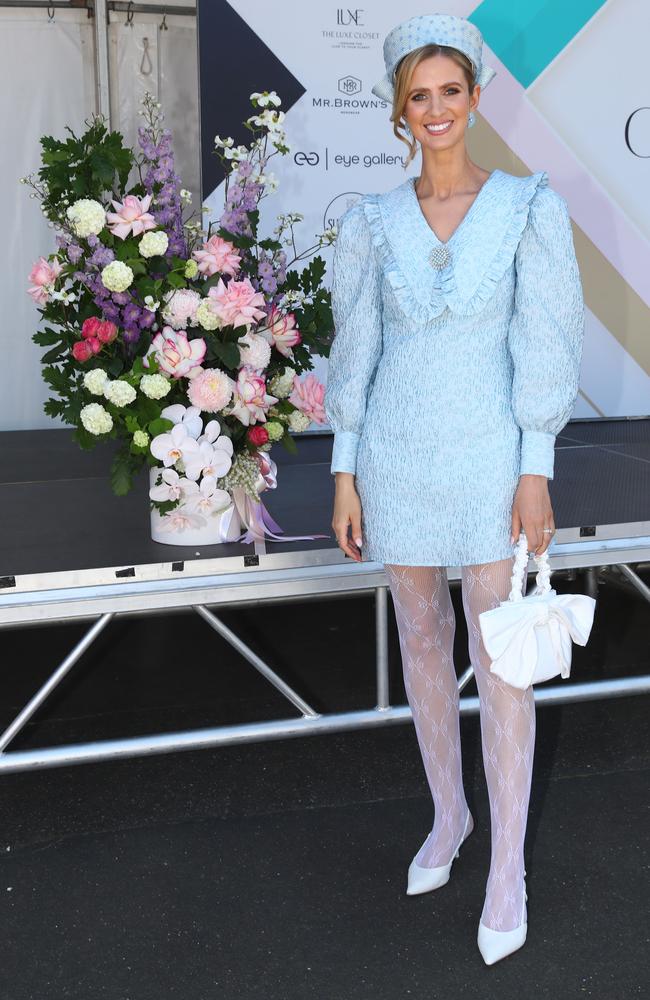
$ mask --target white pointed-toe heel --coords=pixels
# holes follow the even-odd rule
[[[508,931],[499,931],[488,927],[480,921],[479,923],[477,940],[479,949],[486,964],[491,965],[520,948],[525,943],[527,932],[527,921],[526,904],[527,896],[525,878],[524,881],[524,900],[522,908],[522,921],[520,925]]]
[[[458,857],[460,847],[468,835],[467,832],[471,817],[469,809],[462,836],[451,861],[445,865],[432,868],[420,867],[413,858],[408,870],[408,879],[407,894],[411,895],[424,893],[443,886],[449,879],[451,869],[454,859]]]

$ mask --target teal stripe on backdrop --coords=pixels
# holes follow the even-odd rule
[[[487,44],[524,88],[528,87],[608,0],[520,0],[513,4],[511,0],[483,0],[468,18],[480,29]]]

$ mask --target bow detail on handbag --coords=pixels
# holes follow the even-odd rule
[[[558,595],[550,586],[550,571],[547,552],[534,557],[538,568],[536,589],[530,595],[522,596],[523,574],[528,562],[527,539],[521,533],[513,566],[512,587],[508,600],[480,614],[479,621],[485,648],[492,661],[490,670],[511,685],[524,689],[534,683],[544,681],[558,675],[566,679],[570,674],[572,642],[582,646],[586,645],[592,627],[596,603],[594,598],[579,594]]]

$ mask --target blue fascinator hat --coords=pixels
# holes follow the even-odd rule
[[[390,104],[393,102],[395,70],[400,60],[408,53],[427,44],[435,44],[453,47],[464,53],[471,61],[475,70],[474,82],[484,88],[497,73],[494,69],[484,64],[482,59],[483,41],[482,34],[476,26],[466,19],[458,16],[435,13],[436,14],[416,16],[400,24],[390,31],[384,40],[383,50],[386,73],[371,89],[371,93]]]

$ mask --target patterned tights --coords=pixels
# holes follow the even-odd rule
[[[524,899],[524,863],[523,852],[531,784],[536,722],[533,687],[524,691],[510,686],[489,671],[490,661],[482,642],[478,614],[507,599],[511,585],[512,557],[498,562],[461,567],[463,607],[468,627],[470,661],[474,669],[479,696],[482,751],[491,813],[491,860],[481,921],[491,928],[507,932],[521,923]],[[423,868],[448,864],[462,835],[468,812],[462,779],[458,685],[452,657],[456,621],[444,567],[386,565],[399,633],[405,688],[434,805],[434,826],[414,860]]]

